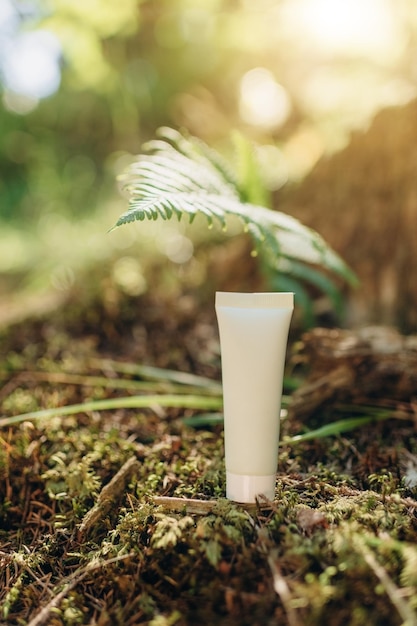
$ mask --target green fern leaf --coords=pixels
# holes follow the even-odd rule
[[[129,209],[119,217],[114,228],[138,220],[171,219],[174,215],[180,220],[184,214],[192,222],[198,213],[204,216],[209,226],[216,224],[225,229],[230,216],[238,217],[254,242],[255,254],[260,251],[268,264],[275,272],[281,272],[288,268],[288,273],[300,277],[303,273],[302,268],[306,267],[304,279],[308,281],[313,275],[306,269],[311,265],[326,269],[354,284],[357,278],[338,255],[330,248],[319,234],[289,215],[244,201],[247,193],[218,153],[212,150],[201,141],[192,137],[186,137],[174,130],[164,128],[160,133],[162,138],[147,143],[147,153],[140,156],[121,179],[122,184],[129,197]],[[326,289],[327,282],[323,281],[321,285]],[[315,274],[313,282],[318,283]]]

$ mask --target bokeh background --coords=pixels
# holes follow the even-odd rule
[[[417,93],[417,4],[408,0],[170,0],[0,0],[0,320],[5,321],[53,305],[71,291],[86,285],[99,266],[118,288],[135,297],[153,287],[147,269],[155,257],[166,264],[175,279],[205,282],[205,275],[196,251],[201,243],[220,236],[172,223],[138,224],[107,233],[127,204],[116,180],[160,125],[186,129],[230,157],[230,133],[236,128],[257,145],[267,187],[272,193],[277,207],[300,216],[320,231],[355,267],[366,286],[349,321],[388,321],[413,331],[415,322],[392,305],[399,293],[391,286],[414,258],[406,254],[406,265],[391,267],[384,279],[368,269],[375,231],[388,211],[396,225],[403,213],[381,189],[388,179],[391,189],[399,186],[414,143],[411,133],[415,110],[411,108]],[[409,111],[401,145],[383,143],[391,122],[379,122],[369,151],[365,140],[380,110]],[[405,156],[393,181],[384,168],[371,192],[362,192],[379,168],[379,150],[383,151],[387,172],[395,149]],[[406,197],[408,233],[416,229],[415,186]],[[317,181],[316,168],[337,162],[337,183],[331,166]],[[400,231],[395,231],[395,249],[405,255]],[[380,247],[384,255],[384,239],[393,241],[393,229],[388,225]],[[354,227],[344,227],[338,216],[350,214]],[[369,227],[359,227],[368,208],[372,217]],[[414,283],[409,285],[405,308],[409,307]],[[364,145],[368,155],[365,169],[361,161]],[[381,279],[381,290],[366,288]],[[361,236],[357,256],[350,254]],[[330,185],[333,189],[331,198],[323,196]],[[416,174],[413,168],[407,171],[408,181]],[[353,192],[357,206],[348,203]],[[343,188],[344,174],[351,183]],[[310,211],[309,200],[314,195],[314,206]],[[399,136],[394,126],[390,136]]]

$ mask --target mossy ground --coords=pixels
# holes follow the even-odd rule
[[[209,624],[239,625],[344,626],[417,624],[417,503],[412,483],[403,481],[417,451],[417,443],[413,421],[388,420],[342,436],[295,444],[285,443],[285,436],[300,432],[301,423],[284,421],[275,501],[246,507],[225,501],[222,426],[192,429],[182,421],[195,410],[153,408],[82,412],[74,415],[32,420],[0,429],[0,621],[1,625],[149,624],[153,626]],[[138,362],[190,371],[219,380],[220,374],[215,323],[211,308],[190,295],[165,299],[141,298],[115,302],[110,289],[106,297],[88,301],[88,306],[74,304],[47,319],[32,320],[8,328],[2,335],[1,397],[3,417],[33,410],[138,393],[118,387],[113,381],[135,381],[135,375],[117,372],[113,362]],[[185,499],[181,507],[174,498]]]

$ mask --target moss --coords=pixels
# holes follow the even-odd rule
[[[30,623],[43,608],[48,625],[101,624],[169,624],[270,625],[393,626],[416,623],[417,504],[414,491],[404,485],[404,458],[411,460],[417,449],[413,423],[393,422],[318,441],[281,445],[275,502],[245,507],[226,501],[222,430],[218,426],[197,430],[185,426],[182,419],[193,414],[190,410],[151,410],[122,409],[98,413],[90,412],[15,425],[0,431],[0,622],[14,625]],[[32,349],[11,351],[2,374],[5,389],[3,411],[12,415],[25,406],[51,407],[121,393],[120,389],[82,383],[82,376],[116,377],[97,346],[106,344],[106,336],[95,342],[80,336],[70,338],[62,328],[56,338],[53,319],[48,332],[39,333],[39,323],[24,328],[25,338],[33,337]],[[81,382],[56,382],[55,373],[77,372]],[[14,330],[7,339],[9,347],[21,341],[22,331]],[[185,348],[177,368],[193,361]],[[283,429],[290,434],[294,424],[286,423]],[[178,337],[178,324],[172,324],[172,333]],[[30,372],[43,372],[42,381]],[[192,327],[188,336],[200,332]],[[122,374],[130,382],[134,375]],[[203,333],[212,341],[206,326]]]

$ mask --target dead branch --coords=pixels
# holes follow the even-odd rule
[[[386,327],[369,327],[357,331],[317,328],[304,334],[293,360],[294,364],[305,366],[308,372],[306,382],[293,394],[290,412],[298,418],[305,419],[323,407],[336,404],[357,405],[371,404],[376,400],[387,399],[389,408],[395,409],[402,403],[412,403],[416,396],[417,384],[417,336],[403,336],[394,329]]]

